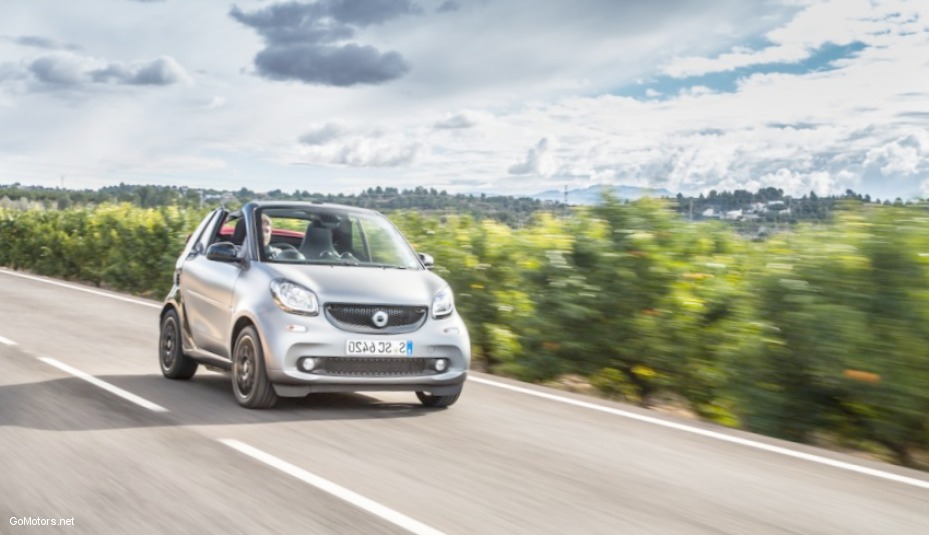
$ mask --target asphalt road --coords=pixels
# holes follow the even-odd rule
[[[271,411],[250,411],[236,406],[227,376],[202,370],[188,383],[162,379],[156,358],[158,304],[107,292],[85,291],[0,271],[0,533],[451,533],[768,534],[929,534],[929,474],[698,423],[679,420],[635,408],[473,373],[459,403],[447,410],[423,410],[412,394],[319,395],[284,401]],[[39,527],[22,524],[54,521],[74,525]]]

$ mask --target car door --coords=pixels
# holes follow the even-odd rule
[[[229,356],[229,343],[227,336],[230,331],[233,303],[233,293],[236,281],[242,272],[242,263],[211,260],[207,257],[207,251],[210,245],[229,239],[221,230],[230,224],[232,217],[227,213],[220,213],[212,224],[203,234],[198,242],[194,244],[178,273],[180,290],[183,301],[185,315],[191,336],[197,347],[225,357]]]

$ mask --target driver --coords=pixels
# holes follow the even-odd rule
[[[272,232],[273,226],[271,220],[266,214],[262,214],[261,217],[262,244],[266,255],[269,259],[275,259],[279,258],[289,260],[303,260],[303,255],[292,249],[286,249],[271,245]],[[281,256],[281,253],[286,251],[285,255]]]
[[[261,216],[261,226],[263,241],[264,252],[271,258],[273,258],[282,251],[280,249],[269,244],[272,236],[272,223],[270,219],[267,215],[263,214]]]

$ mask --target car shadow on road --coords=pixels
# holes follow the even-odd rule
[[[228,375],[200,372],[190,381],[169,381],[159,374],[141,375],[102,375],[99,379],[167,409],[169,412],[153,412],[77,378],[69,377],[46,381],[0,386],[0,426],[16,426],[30,429],[76,431],[164,426],[261,424],[266,423],[409,418],[425,416],[435,411],[421,406],[412,393],[399,395],[410,397],[410,403],[384,402],[374,395],[351,393],[328,393],[312,394],[304,398],[281,398],[273,409],[251,410],[240,407],[234,400]]]

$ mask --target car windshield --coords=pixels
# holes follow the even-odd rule
[[[259,228],[259,240],[262,245],[260,253],[261,260],[267,262],[297,264],[329,264],[400,269],[422,269],[418,257],[397,229],[384,217],[379,214],[366,212],[344,211],[322,207],[281,207],[259,209],[256,218]]]

